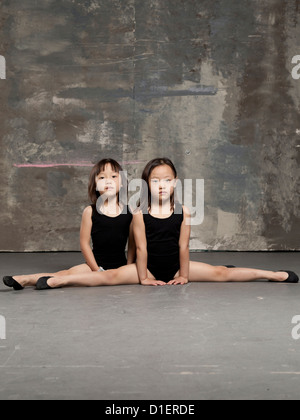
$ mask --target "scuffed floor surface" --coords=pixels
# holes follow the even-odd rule
[[[169,399],[173,400],[232,399],[298,399],[300,386],[300,341],[292,338],[292,319],[300,313],[300,285],[261,282],[238,284],[195,283],[182,286],[149,287],[135,286],[60,289],[40,292],[30,288],[20,292],[12,291],[0,283],[0,316],[6,327],[6,338],[0,340],[0,400],[29,399],[97,399],[118,400]],[[192,254],[192,259],[217,265],[230,264],[267,269],[289,269],[300,272],[299,253],[217,253]],[[42,271],[54,271],[81,263],[81,256],[77,253],[54,254],[0,254],[1,276]]]

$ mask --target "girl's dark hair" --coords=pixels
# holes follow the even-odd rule
[[[157,167],[164,165],[168,165],[172,170],[176,179],[177,175],[177,171],[172,161],[168,158],[156,158],[147,163],[147,164],[143,171],[142,176],[142,180],[146,181],[147,187],[143,183],[141,194],[140,207],[143,213],[147,212],[150,207],[151,209],[151,193],[149,185],[149,179],[153,170]],[[173,211],[175,207],[175,193],[173,193],[171,197],[171,204]]]
[[[126,188],[127,184],[127,180],[125,178],[122,167],[121,166],[118,162],[113,159],[107,158],[109,159],[103,159],[96,164],[95,164],[90,173],[88,188],[88,192],[90,200],[93,205],[96,205],[98,199],[100,195],[100,194],[96,189],[96,178],[101,172],[105,170],[106,165],[110,164],[114,172],[121,173],[122,187],[120,188]],[[118,195],[118,202],[120,201],[119,200],[121,189]]]

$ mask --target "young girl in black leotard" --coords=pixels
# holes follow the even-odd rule
[[[169,284],[184,284],[189,281],[242,282],[263,279],[280,282],[291,282],[295,283],[299,281],[298,277],[295,273],[288,271],[269,271],[246,268],[229,268],[222,266],[213,266],[203,263],[190,261],[189,254],[190,225],[189,221],[190,215],[188,209],[176,202],[174,195],[174,189],[177,177],[177,173],[173,164],[168,158],[150,160],[145,169],[142,176],[144,183],[141,199],[140,208],[133,216],[133,229],[136,246],[137,259],[135,264],[129,264],[118,269],[81,275],[81,274],[62,277],[55,277],[48,280],[48,286],[52,287],[75,286],[93,286],[135,284],[151,285],[155,286]]]
[[[87,264],[83,264],[55,273],[41,273],[29,275],[17,276],[7,276],[3,278],[4,285],[20,290],[27,286],[35,286],[39,278],[44,277],[66,277],[70,275],[85,275],[103,270],[114,269],[135,261],[135,246],[132,231],[132,215],[125,203],[120,202],[120,196],[122,189],[127,188],[127,180],[122,177],[122,168],[119,163],[112,159],[103,159],[92,168],[89,179],[88,191],[91,205],[86,208],[83,213],[80,234],[80,243],[82,252]],[[125,253],[125,248],[129,237],[127,259]],[[90,243],[91,238],[93,245],[93,249],[91,248]],[[106,196],[106,202],[100,198]],[[48,285],[43,281],[44,287]]]
[[[147,165],[142,176],[148,187],[141,200],[141,212],[134,219],[134,231],[137,250],[137,265],[140,282],[144,285],[162,285],[166,283],[171,284],[183,284],[189,281],[217,281],[221,282],[232,281],[254,281],[260,279],[267,279],[271,281],[282,281],[296,283],[300,280],[297,275],[290,271],[280,271],[276,272],[246,268],[229,268],[222,266],[217,267],[189,260],[190,217],[188,209],[175,202],[174,189],[177,177],[177,172],[172,162],[167,158],[151,160]]]
[[[151,160],[146,166],[143,172],[142,177],[145,183],[142,191],[140,205],[140,213],[135,217],[134,224],[134,231],[137,248],[137,264],[140,281],[144,285],[181,284],[187,283],[189,271],[189,250],[190,226],[188,222],[189,214],[188,209],[176,202],[174,193],[177,175],[176,170],[172,162],[168,158]]]

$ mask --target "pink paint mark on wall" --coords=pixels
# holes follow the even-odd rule
[[[76,163],[41,163],[15,164],[12,166],[19,168],[43,168],[62,167],[70,167],[68,166],[77,167],[92,167],[93,165],[92,163],[88,162],[80,162]]]
[[[13,166],[17,168],[40,168],[44,169],[45,168],[66,167],[93,167],[94,165],[93,163],[89,162],[85,162],[65,163],[59,163],[51,162],[49,163],[27,163],[21,164],[15,163]],[[122,164],[125,165],[133,165],[144,164],[147,162],[145,161],[123,161]]]

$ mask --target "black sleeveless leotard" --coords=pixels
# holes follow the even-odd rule
[[[127,258],[126,260],[125,250],[129,234],[129,229],[132,219],[132,215],[128,207],[129,206],[124,206],[123,212],[118,217],[109,217],[100,212],[98,212],[95,205],[92,205],[92,229],[91,234],[93,246],[93,251],[97,264],[105,269],[105,270],[118,268],[127,264]]]
[[[180,268],[179,245],[181,226],[184,219],[182,205],[176,203],[176,211],[168,219],[161,219],[153,217],[149,213],[143,215],[144,219],[147,240],[148,262],[147,266],[152,275],[158,280],[167,282],[173,279]]]

